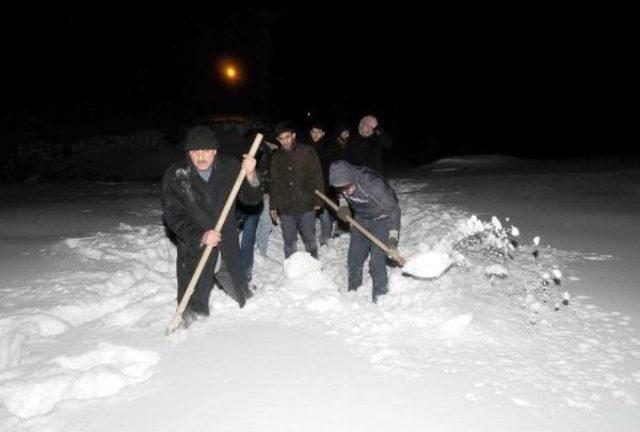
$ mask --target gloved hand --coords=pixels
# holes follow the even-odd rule
[[[338,213],[337,215],[339,219],[345,222],[348,222],[348,217],[352,217],[352,214],[350,209],[349,206],[342,206],[338,208]]]
[[[390,251],[397,251],[398,245],[398,240],[394,238],[389,238],[386,245]]]

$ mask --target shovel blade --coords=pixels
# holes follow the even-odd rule
[[[451,267],[453,263],[451,256],[447,253],[443,252],[431,251],[419,254],[409,259],[403,268],[403,272],[412,276],[423,279],[435,279],[439,277]]]

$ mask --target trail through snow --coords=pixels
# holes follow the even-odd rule
[[[266,258],[256,253],[254,280],[260,291],[242,310],[219,289],[212,292],[210,320],[199,321],[187,332],[181,330],[167,339],[162,335],[175,306],[175,250],[160,223],[140,225],[125,224],[87,236],[63,239],[45,250],[49,258],[60,263],[55,271],[27,276],[28,284],[1,285],[0,334],[0,423],[1,430],[72,430],[66,427],[108,399],[117,406],[118,401],[136,397],[153,399],[155,394],[179,387],[180,370],[162,362],[187,345],[191,339],[215,335],[188,355],[200,374],[207,376],[207,358],[223,355],[217,351],[216,338],[240,328],[257,331],[263,326],[275,325],[295,331],[320,333],[343,344],[348,353],[388,377],[410,380],[433,395],[441,392],[458,397],[460,410],[473,406],[525,411],[535,426],[566,431],[562,424],[588,427],[590,421],[620,410],[638,421],[637,404],[640,397],[640,336],[630,317],[614,310],[602,309],[594,299],[582,295],[563,297],[581,279],[572,266],[609,257],[540,246],[538,259],[531,254],[533,234],[521,233],[521,250],[507,260],[471,249],[455,250],[456,241],[469,235],[469,227],[500,223],[476,220],[463,209],[438,203],[437,197],[420,188],[420,180],[395,180],[403,211],[401,251],[405,256],[447,255],[446,273],[429,281],[404,276],[402,269],[390,266],[390,293],[374,305],[370,300],[371,281],[365,271],[365,285],[355,293],[345,291],[348,234],[341,235],[320,250],[319,262],[302,251],[283,261],[281,235],[276,227]],[[247,430],[289,430],[291,425],[246,425]],[[264,355],[283,347],[275,339],[264,341]],[[395,425],[403,430],[420,430],[420,426],[398,418]],[[438,375],[441,388],[429,388],[431,378]],[[452,422],[449,429],[468,430],[467,426]],[[100,430],[100,421],[79,430]],[[561,270],[562,280],[543,276]],[[308,430],[322,430],[321,424],[300,426]],[[226,359],[243,365],[241,357]],[[157,370],[163,370],[160,378],[153,377]],[[552,425],[563,418],[567,423]]]

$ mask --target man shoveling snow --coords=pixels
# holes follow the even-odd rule
[[[355,220],[372,234],[386,244],[389,251],[397,251],[399,237],[401,213],[397,197],[392,187],[380,174],[370,168],[351,165],[343,160],[333,162],[330,168],[330,184],[340,192],[339,196],[340,206],[337,217],[346,222],[351,216],[350,205],[355,214]],[[348,255],[348,291],[355,291],[362,285],[363,267],[366,258],[370,255],[369,269],[373,282],[372,301],[377,303],[378,297],[388,292],[388,281],[386,265],[387,258],[384,251],[372,244],[371,240],[358,230],[352,227]]]
[[[240,256],[234,207],[219,232],[214,228],[215,222],[222,212],[225,201],[233,187],[234,176],[240,169],[240,164],[232,158],[217,154],[218,142],[212,131],[207,126],[197,126],[188,133],[185,141],[186,161],[174,164],[166,172],[163,181],[163,194],[162,201],[164,222],[176,236],[178,251],[177,257],[178,301],[184,296],[197,264],[204,245],[215,247],[214,253],[210,255],[185,310],[183,318],[186,327],[197,316],[209,316],[209,294],[215,282],[242,307],[252,294],[247,285],[246,275]],[[255,170],[256,161],[251,154],[245,154],[242,164],[247,181],[242,184],[238,198],[247,205],[257,205],[262,198],[262,191]]]

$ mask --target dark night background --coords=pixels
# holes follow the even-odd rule
[[[499,153],[531,157],[594,157],[605,154],[636,154],[639,86],[637,9],[633,4],[583,3],[506,3],[498,4],[369,2],[290,4],[230,3],[226,5],[141,2],[137,3],[9,3],[3,10],[2,40],[3,66],[2,161],[14,160],[19,147],[35,141],[57,144],[104,134],[127,134],[150,128],[173,132],[213,114],[243,114],[273,122],[286,118],[303,123],[307,111],[330,124],[338,117],[354,123],[364,114],[374,113],[398,143],[388,159],[397,165],[419,164],[450,154]],[[218,60],[231,57],[241,65],[241,81],[233,85],[223,82],[217,71]]]

